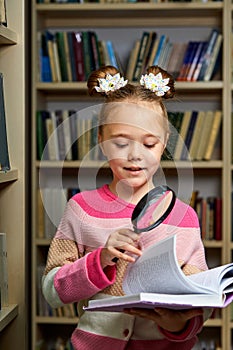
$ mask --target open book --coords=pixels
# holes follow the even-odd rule
[[[88,306],[84,308],[86,310],[99,311],[121,311],[126,308],[138,307],[145,308],[165,307],[172,309],[185,309],[199,307],[216,307],[220,308],[225,307],[233,301],[233,263],[228,264],[195,274],[189,276],[185,276],[178,263],[176,255],[176,236],[171,236],[145,249],[142,256],[138,258],[135,262],[128,265],[123,282],[123,290],[126,295],[117,297],[109,297],[101,299],[90,300]]]

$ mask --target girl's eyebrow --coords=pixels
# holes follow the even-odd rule
[[[110,137],[113,138],[121,137],[124,138],[128,138],[128,139],[132,138],[132,135],[130,134],[118,133],[120,134],[111,134]],[[146,138],[147,137],[149,137],[157,138],[159,137],[153,134],[149,134],[149,133],[142,136]]]

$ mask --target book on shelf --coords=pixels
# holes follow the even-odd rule
[[[223,38],[223,35],[220,33],[218,33],[218,35],[212,51],[207,69],[206,69],[204,77],[204,81],[210,81],[213,76],[216,70],[220,64],[221,60],[221,50]]]
[[[203,54],[203,61],[200,70],[197,80],[202,81],[204,80],[207,69],[209,67],[210,63],[211,56],[217,39],[219,32],[218,30],[214,28],[211,32],[209,36],[208,42],[204,53]]]
[[[198,116],[198,111],[192,111],[191,117],[190,119],[188,128],[187,133],[185,137],[184,144],[184,146],[181,153],[181,160],[187,160],[189,157],[190,146],[191,144],[194,131]]]
[[[129,60],[128,61],[126,71],[126,78],[130,81],[134,80],[133,79],[134,68],[135,68],[137,58],[140,46],[140,39],[139,39],[137,40],[136,40],[134,45],[131,51],[130,52]]]
[[[201,231],[201,235],[203,240],[214,240],[218,241],[222,240],[222,198],[215,196],[209,196],[205,198],[199,195],[199,191],[193,191],[192,196],[192,204],[190,200],[190,205],[194,208],[198,216]]]
[[[168,37],[164,34],[162,34],[160,38],[158,43],[158,47],[154,58],[153,61],[153,65],[158,65],[163,52],[165,46],[167,41],[168,41]]]
[[[55,232],[64,212],[67,201],[73,196],[77,193],[81,191],[79,188],[74,188],[70,187],[62,189],[58,188],[41,188],[37,190],[37,238],[44,239],[50,239],[54,236]]]
[[[176,145],[174,145],[174,154],[173,159],[176,160],[180,160],[182,151],[184,146],[184,140],[185,140],[192,113],[191,111],[185,111],[183,114],[183,115],[180,128],[179,136],[178,136]]]
[[[11,169],[10,163],[8,147],[7,129],[6,116],[5,106],[4,93],[4,80],[3,75],[4,74],[0,73],[0,170],[3,171],[7,171]]]
[[[1,233],[0,231],[0,308],[8,306],[8,271],[7,252],[7,238],[6,233]]]
[[[224,308],[232,302],[233,298],[232,276],[233,265],[232,263],[216,267],[211,269],[187,276],[183,273],[176,256],[176,235],[173,235],[145,249],[141,257],[137,258],[135,262],[128,265],[123,281],[123,286],[124,296],[114,297],[101,299],[89,300],[88,306],[83,308],[90,311],[121,311],[125,309],[134,307],[149,308],[161,307],[173,309],[187,309],[199,307],[203,307],[214,308],[212,307]]]
[[[203,41],[198,41],[197,44],[195,52],[192,60],[189,67],[186,78],[187,81],[193,81],[194,73],[196,69],[201,56],[204,48],[205,46],[205,42]]]
[[[136,61],[136,64],[134,69],[132,81],[136,81],[140,78],[142,71],[143,62],[146,51],[147,46],[149,42],[150,37],[150,33],[145,31],[142,34],[141,40],[140,41],[140,45]]]
[[[83,51],[82,36],[82,32],[80,31],[76,32],[73,32],[71,33],[73,38],[74,56],[76,57],[74,57],[76,68],[77,81],[85,81],[85,75],[84,60]]]
[[[194,60],[196,51],[198,46],[198,43],[195,41],[190,41],[188,44],[184,57],[181,69],[179,74],[177,78],[177,81],[186,81],[187,79],[190,68]]]
[[[204,153],[203,158],[205,160],[210,160],[212,155],[215,144],[221,127],[222,119],[222,111],[218,110],[217,109],[214,113],[213,119],[210,132],[209,133],[207,140],[207,146]]]
[[[6,4],[6,0],[0,0],[0,24],[6,26],[7,28],[7,15]]]

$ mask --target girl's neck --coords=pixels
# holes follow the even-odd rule
[[[153,183],[147,183],[143,186],[138,188],[133,188],[126,185],[121,182],[120,184],[118,183],[116,184],[113,182],[109,184],[109,190],[114,194],[125,201],[132,204],[137,204],[140,199],[149,191],[154,187]]]

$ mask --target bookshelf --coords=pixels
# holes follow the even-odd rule
[[[25,76],[26,72],[25,59],[25,42],[26,14],[24,8],[27,2],[20,0],[19,1],[7,2],[7,27],[0,26],[0,71],[4,77],[4,97],[9,155],[11,167],[11,170],[6,172],[0,171],[0,232],[6,232],[7,240],[8,286],[9,305],[1,308],[0,315],[0,348],[5,349],[14,350],[16,345],[21,349],[27,349],[28,337],[26,324],[27,308],[25,302],[27,295],[28,297],[26,286],[27,282],[26,261],[26,191],[26,128],[25,123],[26,107],[26,91]]]
[[[32,144],[32,292],[32,350],[43,338],[47,343],[55,338],[65,324],[65,335],[69,334],[75,326],[76,320],[68,320],[63,317],[48,317],[38,316],[37,307],[37,287],[36,283],[37,275],[36,268],[38,264],[44,263],[50,240],[37,237],[37,192],[41,176],[43,185],[53,187],[58,173],[62,170],[65,185],[73,185],[81,163],[80,161],[38,161],[36,157],[36,122],[35,117],[37,109],[62,109],[83,108],[89,104],[100,103],[101,100],[90,100],[87,95],[85,82],[67,82],[47,83],[38,81],[37,60],[37,46],[36,41],[37,31],[50,30],[71,30],[75,29],[84,30],[88,28],[98,31],[100,37],[112,37],[119,49],[121,55],[119,38],[125,33],[122,56],[129,57],[131,44],[130,35],[134,41],[145,28],[157,30],[160,34],[164,32],[175,38],[189,39],[189,35],[195,33],[201,39],[214,27],[219,28],[223,34],[223,60],[221,68],[221,78],[207,82],[177,82],[176,86],[179,102],[170,108],[180,108],[184,105],[184,110],[198,108],[211,109],[221,109],[223,113],[222,131],[220,137],[221,143],[220,156],[208,161],[193,161],[191,165],[192,175],[190,168],[190,162],[182,161],[173,162],[163,161],[164,172],[171,182],[169,185],[174,188],[177,186],[175,179],[178,170],[187,188],[189,181],[189,175],[193,176],[193,186],[200,191],[203,196],[214,195],[221,196],[223,200],[222,221],[223,240],[219,241],[212,240],[204,242],[208,261],[210,266],[226,263],[232,260],[231,225],[231,190],[232,173],[230,144],[232,87],[230,74],[231,60],[229,47],[231,40],[232,16],[233,8],[229,1],[225,0],[221,2],[208,2],[203,4],[199,2],[171,3],[124,3],[42,4],[32,3]],[[233,327],[230,318],[229,309],[221,311],[221,316],[208,320],[199,339],[214,339],[222,350],[231,349]],[[86,161],[84,175],[89,176],[102,166],[98,174],[100,181],[109,176],[108,167],[97,161]],[[52,332],[50,339],[48,333]]]

